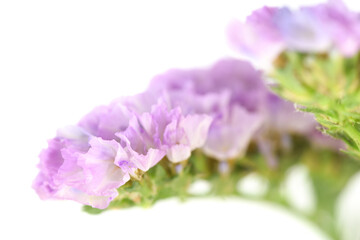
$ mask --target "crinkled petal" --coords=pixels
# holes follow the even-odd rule
[[[120,132],[116,134],[122,141],[121,145],[124,149],[129,158],[131,163],[137,168],[143,171],[146,171],[153,166],[158,162],[165,156],[165,152],[162,147],[158,145],[157,137],[153,138],[144,129],[141,125],[137,117],[134,116],[130,121],[129,126],[124,132]],[[122,161],[120,160],[118,164]]]
[[[207,140],[203,148],[204,152],[208,155],[217,159],[221,161],[232,159],[243,156],[248,145],[255,132],[260,128],[263,119],[261,115],[256,113],[251,113],[244,109],[235,105],[232,109],[229,119],[221,120],[223,121],[216,122],[211,126]]]
[[[85,205],[89,205],[95,208],[103,209],[107,208],[109,204],[118,194],[117,190],[114,190],[107,195],[99,195],[101,196],[93,195],[89,194],[80,190],[79,189],[68,186],[63,186],[57,191],[56,192],[53,197],[57,199],[74,200]]]
[[[94,136],[104,138],[102,139],[109,140],[114,139],[115,133],[121,131],[125,130],[128,125],[129,120],[130,116],[130,112],[128,108],[122,104],[119,100],[113,102],[107,106],[100,106],[96,108],[84,117],[81,120],[78,125],[83,128]]]
[[[204,115],[189,115],[183,118],[180,123],[179,127],[183,129],[186,137],[189,143],[191,151],[192,150],[202,147],[205,143],[207,138],[210,126],[213,120],[211,116],[203,114]]]
[[[190,146],[181,144],[176,144],[178,145],[174,145],[168,148],[167,153],[167,155],[166,155],[169,160],[174,163],[178,163],[187,159],[191,156],[191,150]]]
[[[116,159],[118,150],[120,148],[122,148],[119,143],[114,140],[109,141],[98,138],[92,138],[89,143],[91,147],[87,153],[82,155],[80,159],[80,164],[83,169],[86,176],[87,181],[82,189],[87,192],[97,195],[108,195],[121,186],[127,182],[130,178],[129,173],[125,171],[114,163]]]
[[[277,57],[277,56],[284,48],[285,44],[284,40],[274,21],[274,15],[276,14],[277,8],[262,7],[261,9],[254,11],[252,15],[247,18],[246,23],[242,23],[235,20],[230,23],[227,31],[231,45],[237,50],[244,55],[255,61],[270,62]]]

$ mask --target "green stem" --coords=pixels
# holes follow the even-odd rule
[[[248,154],[245,159],[238,159],[232,165],[228,174],[219,174],[217,168],[218,162],[198,153],[194,153],[181,173],[169,173],[168,168],[170,162],[158,164],[143,175],[142,180],[133,180],[118,189],[119,195],[110,205],[108,209],[116,209],[137,206],[150,206],[159,200],[176,197],[181,199],[218,196],[235,196],[243,198],[274,203],[285,208],[292,213],[301,218],[313,223],[331,239],[340,240],[339,230],[336,226],[336,221],[334,212],[336,201],[350,178],[360,169],[358,162],[352,161],[346,156],[333,151],[309,148],[306,143],[303,147],[300,141],[296,150],[292,153],[280,154],[277,169],[269,168],[263,156],[256,151]],[[318,205],[313,213],[304,213],[293,207],[283,195],[282,188],[288,169],[299,164],[305,165],[308,170]],[[242,194],[238,189],[238,182],[249,173],[255,173],[268,180],[270,184],[266,195],[262,197],[253,197]],[[198,180],[207,180],[211,185],[211,191],[204,195],[192,195],[188,193],[189,186]],[[90,213],[98,213],[102,212],[86,205],[85,210]]]

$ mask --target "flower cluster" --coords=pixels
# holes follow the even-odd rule
[[[271,61],[278,56],[281,52],[286,50],[307,53],[311,52],[316,53],[330,52],[334,51],[348,57],[357,54],[360,48],[360,15],[347,9],[341,0],[329,0],[328,2],[314,6],[302,7],[296,10],[291,10],[286,7],[279,8],[275,7],[264,7],[255,11],[247,18],[245,23],[234,21],[229,27],[229,38],[232,44],[237,50],[246,55],[257,60],[262,60]]]
[[[231,59],[223,59],[209,69],[171,70],[154,78],[147,91],[138,95],[118,99],[106,106],[97,107],[83,118],[77,125],[64,128],[58,131],[56,137],[48,142],[48,148],[40,153],[40,172],[34,183],[34,188],[42,199],[69,199],[104,210],[118,194],[117,189],[132,179],[139,179],[141,175],[163,159],[175,165],[180,164],[189,158],[193,150],[200,149],[205,155],[223,162],[243,156],[250,141],[256,141],[271,164],[275,161],[272,155],[271,146],[267,144],[270,134],[274,133],[284,138],[291,133],[310,134],[314,129],[315,124],[312,119],[296,111],[292,105],[280,99],[268,91],[258,71],[247,62]]]

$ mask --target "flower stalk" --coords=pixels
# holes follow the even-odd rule
[[[193,154],[184,167],[182,173],[171,172],[167,170],[172,163],[165,159],[159,164],[143,174],[141,180],[133,179],[117,190],[119,194],[106,209],[101,210],[87,206],[83,207],[85,211],[92,214],[97,214],[107,210],[133,207],[137,206],[148,207],[164,199],[178,197],[182,200],[212,196],[225,197],[239,197],[256,201],[264,201],[281,206],[303,219],[311,222],[320,229],[332,239],[341,239],[340,230],[337,226],[335,212],[337,201],[344,187],[352,176],[360,169],[360,165],[345,155],[332,150],[309,147],[308,140],[294,135],[292,140],[297,142],[298,147],[290,152],[282,152],[279,156],[278,168],[274,169],[268,168],[266,160],[253,144],[246,157],[234,161],[228,174],[222,174],[216,166],[219,162],[204,155],[199,151]],[[309,172],[310,180],[313,187],[317,205],[313,212],[304,212],[294,207],[283,192],[283,185],[286,180],[286,174],[292,167],[303,164]],[[238,184],[243,178],[252,173],[256,173],[270,183],[264,195],[260,196],[247,195],[239,190]],[[211,187],[209,192],[198,195],[188,193],[189,186],[199,180],[206,180]]]

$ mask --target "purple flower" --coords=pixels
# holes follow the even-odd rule
[[[359,51],[360,45],[360,18],[359,14],[349,11],[341,0],[335,1],[336,0],[314,6],[305,7],[295,10],[291,10],[285,7],[281,8],[271,8],[265,7],[255,11],[252,15],[247,18],[245,23],[235,21],[230,24],[228,33],[230,41],[235,48],[240,52],[257,60],[265,59],[270,62],[277,57],[282,51],[287,50],[303,52],[326,52],[335,50],[346,56],[353,56]]]
[[[203,114],[193,114],[191,115],[183,116],[181,115],[167,126],[164,133],[164,141],[167,146],[167,156],[170,161],[175,163],[180,162],[189,158],[191,154],[191,151],[201,147],[205,144],[208,134],[209,129],[212,119],[210,116]]]
[[[121,99],[117,99],[107,106],[98,106],[88,114],[82,118],[78,124],[82,128],[94,136],[100,137],[107,140],[113,140],[116,132],[125,130],[128,125],[130,116],[130,112],[128,108],[123,104]]]
[[[166,155],[172,162],[180,162],[190,157],[191,151],[204,145],[212,118],[204,114],[192,114],[182,115],[180,108],[171,109],[165,102],[163,98],[159,99],[158,103],[152,106],[150,112],[145,111],[152,103],[143,95],[134,96],[133,105],[127,104],[129,99],[123,99],[115,101],[108,106],[98,107],[80,121],[79,126],[72,126],[59,130],[56,138],[49,141],[49,146],[40,155],[40,172],[34,183],[33,187],[42,199],[69,199],[101,209],[106,208],[109,204],[118,194],[117,189],[130,180],[130,176],[138,177],[138,170],[145,172],[155,165]],[[140,101],[144,100],[142,109]]]
[[[130,178],[130,174],[135,171],[135,165],[129,160],[124,164],[118,165],[119,160],[122,160],[122,147],[116,140],[103,140],[102,138],[94,137],[89,142],[90,148],[87,153],[81,155],[78,162],[83,169],[86,182],[81,187],[82,190],[97,196],[110,196],[115,197],[119,194],[116,189],[126,183]]]
[[[145,112],[133,117],[130,121],[129,127],[123,132],[116,133],[121,140],[128,153],[128,155],[139,169],[146,171],[153,166],[166,155],[170,161],[177,163],[185,160],[189,158],[192,150],[200,147],[205,143],[212,118],[203,114],[201,115],[195,114],[183,116],[180,108],[171,109],[162,97],[158,103],[152,107],[151,112]]]
[[[175,70],[171,70],[163,74],[155,77],[150,84],[148,91],[156,94],[160,94],[165,92],[170,101],[173,106],[180,106],[185,113],[199,113],[210,113],[219,112],[225,109],[230,105],[237,104],[242,106],[250,111],[255,111],[262,106],[265,94],[269,91],[264,84],[261,73],[255,70],[253,66],[248,62],[234,59],[224,59],[219,61],[208,69]]]
[[[260,60],[269,61],[275,58],[285,47],[285,43],[281,33],[277,28],[276,22],[274,16],[278,10],[277,8],[269,7],[264,7],[253,12],[252,15],[248,16],[245,23],[235,20],[230,23],[227,31],[229,40],[232,47],[243,54],[253,59]]]
[[[312,8],[312,10],[317,17],[325,24],[325,29],[327,29],[328,33],[331,37],[335,46],[343,55],[348,56],[352,56],[358,52],[360,47],[360,17],[359,13],[351,12],[341,0],[329,0],[328,4],[321,4]]]
[[[299,113],[294,113],[294,108],[269,92],[262,79],[262,75],[247,62],[231,59],[223,59],[208,69],[172,70],[155,78],[146,92],[135,96],[118,99],[107,106],[98,107],[84,117],[77,125],[59,130],[56,137],[49,141],[49,146],[40,155],[40,172],[34,183],[34,188],[42,199],[69,199],[98,208],[106,208],[118,194],[117,189],[132,178],[137,179],[166,156],[169,161],[179,166],[178,163],[187,160],[194,149],[200,149],[207,155],[221,161],[226,165],[226,160],[242,157],[251,141],[256,141],[267,158],[271,159],[274,150],[268,143],[268,132],[274,132],[280,136],[295,132],[302,134],[313,128],[313,122],[301,117]]]
[[[34,182],[33,187],[42,199],[68,199],[77,201],[84,204],[99,208],[106,208],[109,203],[118,193],[115,189],[110,190],[105,182],[110,176],[105,179],[102,179],[102,183],[106,186],[104,189],[99,184],[97,174],[103,170],[100,169],[109,164],[105,162],[98,163],[98,168],[96,174],[91,174],[94,165],[90,164],[90,168],[84,170],[84,166],[88,163],[82,159],[97,150],[92,149],[93,142],[88,140],[91,137],[80,128],[76,127],[71,127],[63,130],[59,131],[57,137],[49,141],[49,145],[47,149],[43,150],[40,155],[40,165],[39,163],[40,172]],[[128,180],[125,176],[121,181],[123,182]]]
[[[202,148],[204,153],[219,160],[226,160],[242,156],[256,131],[260,128],[263,117],[262,111],[268,91],[261,78],[261,74],[255,70],[248,62],[231,59],[225,59],[220,61],[208,70],[197,69],[189,70],[172,70],[165,74],[157,76],[150,85],[149,91],[161,93],[166,91],[170,103],[181,108],[182,112],[194,114],[206,114],[214,119],[213,120],[205,144]]]
[[[238,157],[242,157],[245,153],[247,147],[256,132],[260,127],[263,119],[259,113],[251,113],[239,106],[234,105],[227,114],[213,123],[210,130],[208,138],[204,147],[203,146],[204,153],[216,159],[223,161],[237,158]]]
[[[172,70],[164,74],[155,77],[151,83],[148,91],[154,93],[167,93],[167,99],[174,106],[179,106],[184,113],[199,114],[207,114],[213,118],[205,145],[201,148],[205,154],[219,160],[226,160],[244,156],[248,145],[252,141],[258,143],[260,149],[268,159],[274,158],[274,147],[270,145],[275,135],[284,139],[284,146],[291,144],[286,141],[290,134],[308,135],[314,131],[316,123],[312,116],[296,111],[292,104],[281,99],[269,91],[263,80],[260,72],[256,71],[248,62],[232,59],[225,59],[218,62],[208,69]]]
[[[130,120],[129,126],[124,132],[120,132],[116,134],[120,138],[123,148],[119,156],[121,156],[116,164],[119,166],[123,166],[125,162],[132,162],[135,167],[143,171],[146,171],[152,167],[160,161],[165,155],[165,151],[161,147],[159,143],[145,130],[143,125],[139,121],[137,117],[133,116]]]
[[[332,43],[331,37],[327,30],[325,25],[326,23],[320,19],[315,13],[314,8],[303,8],[296,11],[292,11],[287,8],[279,8],[273,16],[276,28],[279,32],[285,44],[287,49],[296,51],[305,52],[324,52],[330,48]]]

